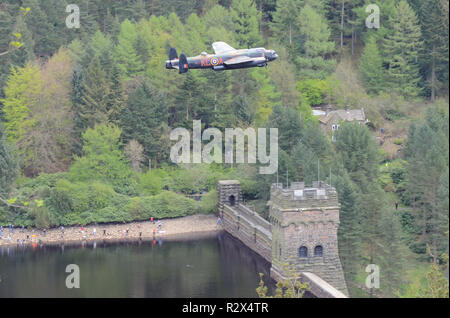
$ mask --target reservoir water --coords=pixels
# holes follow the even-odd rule
[[[198,237],[194,237],[178,239],[111,242],[98,241],[68,245],[52,245],[17,247],[0,247],[0,297],[179,297],[183,298],[196,297],[257,297],[256,291],[259,281],[259,273],[263,273],[271,290],[274,286],[269,277],[270,264],[239,241],[224,232]],[[77,264],[80,270],[80,288],[67,289],[66,278],[72,273],[65,273],[68,264]]]

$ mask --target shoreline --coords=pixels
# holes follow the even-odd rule
[[[188,216],[170,219],[155,220],[152,224],[151,220],[139,222],[137,221],[121,224],[110,224],[88,225],[84,227],[84,231],[81,230],[82,226],[71,226],[64,229],[64,235],[60,228],[53,228],[46,231],[45,236],[43,230],[34,228],[26,229],[22,233],[20,228],[15,228],[14,233],[10,233],[9,228],[4,228],[4,234],[0,241],[0,246],[29,246],[38,244],[73,244],[85,242],[102,241],[122,241],[127,239],[138,240],[161,239],[174,238],[193,235],[219,232],[224,229],[217,224],[217,216],[213,215],[196,214]],[[162,222],[161,230],[158,229],[158,221]],[[97,231],[94,236],[94,229]],[[106,235],[103,234],[105,229]],[[10,236],[10,240],[6,239]],[[27,241],[27,234],[29,238]]]

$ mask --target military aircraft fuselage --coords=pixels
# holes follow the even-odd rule
[[[273,50],[267,50],[264,48],[253,48],[251,49],[242,49],[216,54],[208,54],[204,52],[197,56],[191,57],[187,57],[187,69],[212,69],[217,71],[255,67],[261,67],[265,66],[270,62],[279,57]],[[166,69],[178,69],[180,60],[178,58],[166,61]]]

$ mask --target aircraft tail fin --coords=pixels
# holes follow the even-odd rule
[[[177,49],[173,47],[170,49],[169,56],[169,60],[171,60],[178,59],[178,55],[176,50]]]
[[[180,53],[179,64],[179,74],[185,73],[188,72],[189,67],[186,55],[182,53],[181,55]]]

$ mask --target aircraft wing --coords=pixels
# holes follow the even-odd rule
[[[212,45],[213,48],[215,52],[215,54],[220,54],[233,51],[237,51],[235,49],[226,43],[224,42],[214,42]]]
[[[255,60],[255,59],[247,57],[248,56],[239,56],[228,60],[223,63],[226,65],[233,65],[245,63],[250,62]]]

